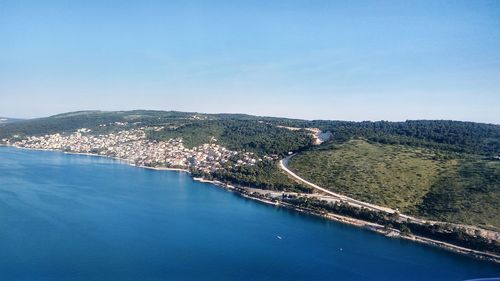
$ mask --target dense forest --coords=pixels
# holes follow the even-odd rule
[[[419,146],[431,148],[436,148],[461,152],[474,153],[486,155],[500,155],[500,125],[486,124],[467,122],[439,120],[434,121],[424,120],[416,120],[418,121],[395,122],[380,121],[378,122],[371,122],[313,121],[311,125],[334,132],[334,137],[333,141],[340,143],[353,138],[364,138],[370,141],[386,144],[401,144],[413,146]]]
[[[162,140],[182,137],[186,146],[191,147],[214,141],[230,149],[251,151],[261,154],[270,154],[283,155],[291,151],[297,151],[311,145],[311,139],[307,132],[303,131],[293,131],[275,126],[266,122],[253,120],[244,120],[225,119],[221,120],[206,120],[189,123],[174,129],[166,128],[160,131],[151,131],[148,137],[158,140]]]

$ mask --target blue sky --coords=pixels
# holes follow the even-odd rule
[[[232,112],[311,119],[372,120],[450,119],[500,123],[500,1],[292,1],[104,1],[44,1],[0,0],[0,116],[23,117],[39,117],[68,111],[90,109],[113,110],[136,109],[153,109],[210,112]]]

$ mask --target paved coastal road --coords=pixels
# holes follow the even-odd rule
[[[372,204],[354,199],[350,197],[340,194],[334,192],[325,188],[319,186],[311,182],[304,179],[296,174],[288,168],[288,164],[291,158],[297,154],[293,154],[279,161],[279,167],[289,175],[298,181],[303,183],[307,185],[328,195],[329,196],[320,196],[319,198],[327,201],[334,202],[341,200],[353,206],[360,207],[364,207],[371,210],[376,211],[380,211],[392,214],[397,211],[396,210],[389,208]],[[449,222],[445,224],[448,224],[467,229],[471,231],[479,230],[483,233],[486,233],[486,237],[499,241],[498,235],[496,231],[483,229],[475,226],[462,224],[450,223]],[[403,214],[400,214],[399,217],[402,220],[409,220],[416,223],[420,224],[424,224],[428,223],[433,224],[442,224],[446,222],[435,221],[433,220],[426,220]]]
[[[307,185],[338,199],[346,202],[354,206],[367,208],[371,210],[380,211],[388,213],[393,213],[397,211],[390,208],[380,206],[357,200],[347,196],[333,192],[325,188],[319,186],[304,179],[296,174],[288,168],[288,163],[292,157],[293,157],[297,154],[293,154],[281,160],[279,163],[280,168],[293,178]],[[404,219],[410,219],[416,221],[420,223],[425,223],[425,221],[412,217],[406,215],[400,214],[400,217]]]

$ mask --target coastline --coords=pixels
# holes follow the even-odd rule
[[[402,239],[440,248],[454,253],[466,255],[477,259],[494,262],[500,265],[500,256],[491,253],[479,251],[432,239],[416,235],[405,236],[401,234],[399,230],[393,229],[384,230],[384,226],[377,224],[333,213],[320,213],[290,204],[281,202],[275,202],[257,197],[244,193],[238,193],[243,197],[258,201],[262,203],[278,206],[282,207],[310,215],[321,217],[333,221],[369,230],[385,236],[389,238]]]
[[[401,235],[399,230],[393,229],[385,230],[384,226],[377,224],[333,213],[320,213],[307,209],[283,202],[275,201],[258,197],[245,192],[245,188],[237,188],[231,185],[219,181],[209,180],[197,177],[193,177],[193,180],[201,182],[208,183],[221,187],[231,192],[235,192],[242,197],[260,202],[265,204],[282,207],[310,215],[321,217],[325,219],[369,230],[385,236],[389,238],[403,239],[447,250],[456,253],[487,261],[491,261],[500,264],[500,256],[491,253],[479,251],[432,239],[412,234],[408,236]]]
[[[286,208],[310,215],[321,217],[330,220],[366,229],[385,236],[389,238],[396,238],[403,239],[444,249],[456,253],[487,261],[491,261],[500,264],[500,256],[491,253],[479,251],[462,247],[437,240],[415,235],[403,236],[397,229],[384,229],[384,226],[377,224],[333,213],[322,213],[312,210],[276,200],[265,198],[248,192],[249,188],[245,187],[236,187],[230,184],[215,180],[210,180],[200,177],[192,177],[190,170],[179,168],[157,167],[152,167],[136,165],[129,160],[110,156],[90,153],[67,152],[55,149],[41,149],[21,147],[10,145],[0,144],[0,146],[17,148],[18,149],[58,152],[68,154],[101,157],[116,160],[134,167],[158,171],[169,171],[184,172],[190,174],[192,179],[199,182],[208,183],[222,188],[230,192],[234,192],[243,197],[257,201],[262,203]]]
[[[89,153],[71,152],[58,150],[56,149],[42,149],[30,148],[8,145],[0,144],[0,146],[9,147],[13,147],[17,149],[31,150],[38,151],[44,151],[59,152],[64,154],[75,155],[89,156],[96,157],[100,157],[114,160],[122,162],[124,162],[130,166],[140,168],[161,171],[173,171],[190,173],[190,171],[186,169],[177,168],[159,167],[152,167],[133,164],[132,161],[126,159],[104,155]]]

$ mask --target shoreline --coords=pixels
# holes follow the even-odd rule
[[[469,256],[481,260],[494,262],[500,265],[500,256],[492,253],[484,252],[466,248],[445,242],[415,235],[405,236],[400,234],[400,231],[393,229],[384,229],[384,226],[369,222],[333,213],[320,213],[291,204],[261,197],[248,193],[246,187],[236,187],[230,184],[215,180],[210,180],[200,177],[194,177],[189,170],[180,168],[156,167],[151,167],[139,165],[135,165],[132,161],[125,159],[104,155],[89,153],[68,152],[55,149],[41,149],[21,147],[10,145],[0,144],[0,147],[12,147],[18,149],[41,151],[61,152],[65,154],[80,155],[96,157],[101,157],[118,161],[129,165],[129,166],[158,171],[171,171],[182,172],[190,174],[192,180],[204,183],[208,183],[237,194],[242,197],[266,204],[285,208],[337,222],[365,229],[385,236],[389,238],[394,238],[407,240],[443,249],[455,253]]]
[[[154,167],[139,165],[134,164],[131,160],[115,157],[104,155],[89,153],[71,152],[54,149],[42,149],[30,148],[7,145],[0,144],[0,146],[7,147],[12,147],[18,149],[31,150],[38,151],[42,151],[57,152],[70,155],[78,155],[85,156],[100,157],[115,160],[120,162],[124,162],[130,166],[140,168],[152,170],[163,171],[173,171],[190,173],[190,171],[186,169],[179,168],[159,167]]]
[[[384,230],[384,226],[377,224],[333,213],[320,213],[290,204],[281,202],[276,202],[256,197],[245,193],[237,192],[243,197],[257,201],[266,204],[282,207],[306,214],[323,218],[329,220],[348,225],[364,229],[386,236],[387,238],[402,239],[438,248],[452,252],[456,254],[460,254],[485,261],[493,262],[499,264],[500,264],[500,256],[491,253],[479,251],[459,246],[445,242],[416,235],[405,236],[400,234],[400,231],[395,229]]]
[[[401,235],[399,230],[393,229],[385,230],[384,226],[374,223],[332,213],[327,213],[323,214],[287,203],[277,201],[273,201],[269,199],[261,198],[245,192],[239,191],[239,189],[245,190],[245,188],[237,188],[229,184],[214,180],[209,180],[197,177],[193,177],[193,180],[201,182],[208,183],[221,187],[228,191],[236,193],[242,197],[270,205],[281,207],[314,216],[320,217],[329,220],[365,229],[385,236],[391,238],[402,239],[443,249],[455,253],[469,256],[481,260],[494,262],[500,264],[500,256],[491,253],[479,251],[459,246],[445,242],[424,237],[412,234],[408,236]]]

